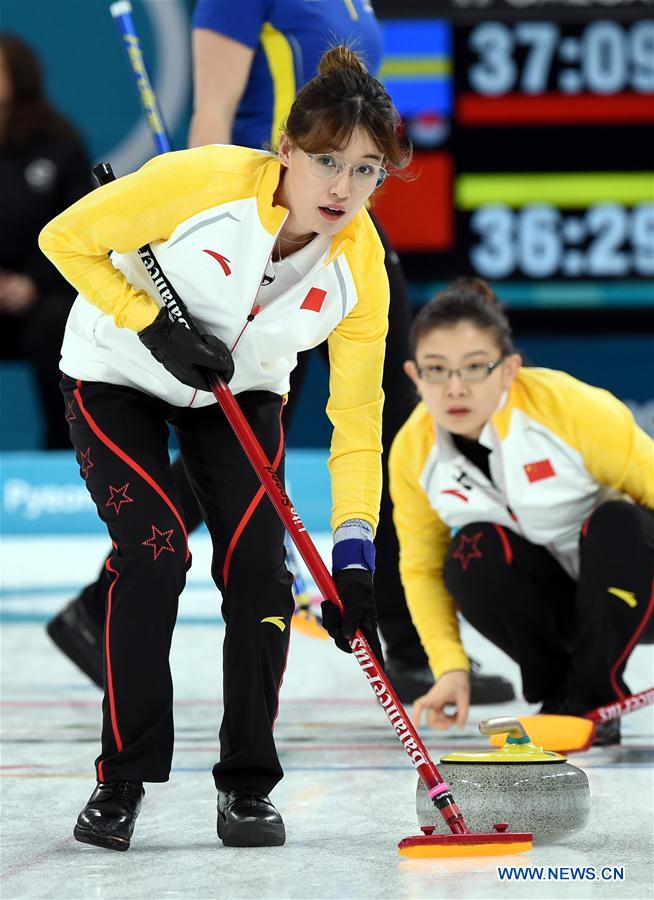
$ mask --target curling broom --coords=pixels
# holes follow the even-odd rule
[[[534,744],[546,750],[562,753],[581,752],[590,748],[595,738],[597,725],[604,723],[654,703],[654,687],[623,698],[610,704],[592,709],[580,716],[543,714],[517,717],[524,727]],[[490,736],[490,743],[494,746],[501,746],[504,742],[504,734]]]

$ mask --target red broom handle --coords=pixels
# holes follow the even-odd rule
[[[583,717],[589,719],[598,724],[620,717],[624,714],[635,711],[646,706],[654,704],[654,687],[626,697],[619,701],[599,707],[584,713]]]
[[[227,384],[215,373],[207,372],[210,387],[276,510],[297,548],[323,597],[335,604],[342,614],[344,609],[333,580],[299,516]],[[353,653],[374,693],[387,716],[408,756],[428,790],[430,797],[435,800],[447,787],[360,629],[358,628],[350,642]],[[469,833],[462,815],[455,802],[438,808],[453,834]]]

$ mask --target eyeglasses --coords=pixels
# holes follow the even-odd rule
[[[384,167],[367,163],[350,164],[330,154],[314,154],[306,153],[310,160],[310,169],[313,175],[326,180],[334,178],[345,169],[349,168],[352,176],[357,187],[363,190],[371,190],[381,185],[388,174]]]
[[[438,365],[417,367],[418,374],[421,379],[430,384],[447,384],[455,374],[463,383],[478,383],[484,381],[504,359],[504,354],[494,363],[473,363],[457,369],[451,369]]]

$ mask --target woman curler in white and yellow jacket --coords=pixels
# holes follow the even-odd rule
[[[425,713],[428,726],[445,729],[466,722],[469,700],[469,664],[460,639],[457,612],[520,665],[525,699],[543,704],[543,711],[577,714],[630,693],[622,677],[629,654],[652,622],[654,553],[654,442],[637,426],[628,408],[606,391],[585,384],[560,371],[521,367],[521,357],[514,351],[509,323],[488,285],[476,279],[462,279],[435,297],[415,318],[411,336],[412,358],[404,366],[423,399],[394,440],[389,464],[391,493],[400,547],[400,571],[410,611],[438,682],[414,704],[416,725]],[[598,728],[598,742],[619,742],[619,719]],[[457,706],[454,715],[444,712],[447,704]]]
[[[168,780],[173,747],[172,696],[168,655],[178,602],[190,561],[185,526],[173,485],[167,447],[169,423],[176,429],[183,461],[214,543],[212,574],[222,594],[226,631],[223,649],[224,703],[220,757],[212,772],[218,792],[218,832],[224,843],[235,846],[280,845],[285,838],[283,821],[266,796],[283,775],[272,737],[294,606],[283,546],[284,530],[198,368],[213,369],[227,379],[266,454],[283,480],[284,441],[280,415],[298,353],[328,339],[331,367],[328,413],[334,427],[329,465],[332,479],[333,573],[346,610],[343,625],[332,603],[323,618],[339,647],[360,626],[380,654],[373,593],[374,545],[381,490],[381,383],[389,301],[382,246],[364,206],[390,165],[401,169],[409,157],[396,132],[397,117],[388,94],[351,51],[341,45],[324,55],[318,76],[303,87],[292,107],[276,154],[219,144],[157,157],[135,173],[95,191],[51,222],[40,235],[41,248],[80,292],[69,319],[62,349],[62,391],[80,470],[113,542],[104,644],[105,695],[101,756],[95,761],[98,786],[76,822],[76,839],[112,849],[127,849],[143,794],[142,782]],[[148,242],[202,333],[200,338],[169,317],[135,251]],[[238,807],[248,815],[230,815]]]

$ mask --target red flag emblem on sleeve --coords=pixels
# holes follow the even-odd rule
[[[316,312],[320,312],[322,306],[326,296],[326,291],[313,287],[312,287],[307,294],[302,303],[300,308]]]
[[[524,468],[529,482],[532,483],[552,477],[556,475],[555,471],[549,459],[545,459],[536,462],[525,464]]]

